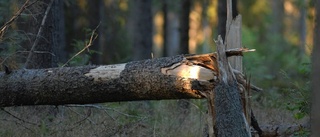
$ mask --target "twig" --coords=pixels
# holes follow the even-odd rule
[[[33,133],[35,133],[35,131],[31,129],[30,129],[29,125],[27,125],[21,124],[21,121],[13,120],[9,120],[6,118],[2,118],[4,119],[0,119],[0,121],[4,121],[12,123],[16,123],[14,124],[21,126],[26,129]]]
[[[126,116],[127,117],[140,118],[144,118],[146,117],[132,115],[124,113],[120,111],[110,108],[105,107],[105,106],[100,105],[96,104],[98,105],[92,104],[87,104],[85,105],[64,105],[67,107],[83,107],[94,108],[102,110],[111,110],[122,115]]]
[[[80,116],[81,115],[83,118],[78,121],[75,122],[71,124],[69,124],[73,126],[71,127],[70,128],[65,126],[65,128],[61,130],[56,130],[50,133],[50,136],[52,136],[57,133],[60,132],[72,131],[74,129],[78,127],[86,120],[91,121],[89,122],[94,123],[88,118],[91,116],[91,112],[87,111],[90,112],[85,115],[87,116],[82,115],[73,110],[69,108],[69,110],[75,113]]]
[[[247,52],[251,52],[255,51],[255,49],[241,48],[234,48],[236,49],[232,49],[226,50],[226,53],[227,57],[236,56],[243,56],[243,53]]]
[[[232,71],[234,74],[238,83],[242,85],[244,87],[245,87],[249,86],[251,90],[258,91],[256,92],[262,91],[264,90],[252,84],[245,79],[243,74],[239,71],[234,69],[232,69]]]
[[[27,66],[31,60],[31,58],[36,46],[37,46],[40,38],[40,36],[42,33],[45,23],[47,16],[51,8],[54,1],[55,0],[51,0],[45,12],[45,14],[43,18],[38,32],[36,37],[35,41],[30,50],[30,52],[25,63],[24,69]]]
[[[90,39],[87,45],[81,50],[73,56],[65,63],[60,67],[62,67],[66,66],[70,61],[83,52],[91,46],[94,44],[92,44],[94,40],[98,37],[98,34],[96,34],[96,31],[99,27],[101,23],[101,21],[93,31],[92,31]]]
[[[16,116],[3,108],[0,108],[0,109],[9,115],[25,123],[27,123],[33,125],[39,126],[39,124],[33,123],[20,118],[17,116]]]
[[[5,32],[9,25],[11,25],[13,22],[14,21],[20,16],[22,12],[30,6],[34,4],[34,3],[38,1],[38,0],[35,1],[28,5],[28,4],[30,0],[26,0],[24,4],[22,6],[12,18],[3,25],[0,29],[0,38],[1,40]]]

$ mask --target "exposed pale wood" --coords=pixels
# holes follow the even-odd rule
[[[227,49],[243,48],[242,47],[241,42],[242,44],[241,37],[241,33],[242,17],[243,16],[239,15],[233,20],[229,22],[232,24],[229,24],[229,30],[227,31],[226,42]],[[241,72],[242,72],[242,57],[240,56],[236,56],[228,58],[228,60],[233,69],[235,69]]]
[[[126,64],[118,64],[114,65],[108,65],[100,66],[90,70],[88,73],[84,74],[86,76],[91,77],[95,80],[93,81],[100,82],[98,81],[102,82],[118,78],[120,77],[121,73],[125,68]]]
[[[121,65],[101,66],[88,66],[68,68],[57,68],[30,70],[25,69],[13,71],[8,75],[3,72],[0,73],[0,107],[23,105],[51,105],[74,104],[96,103],[120,101],[147,100],[173,99],[188,98],[202,98],[198,90],[209,90],[214,85],[207,81],[202,81],[201,83],[196,79],[185,78],[168,75],[164,75],[160,70],[173,64],[180,62],[185,59],[182,55],[172,57],[146,60],[126,63]]]
[[[226,40],[225,44],[219,35],[215,42],[217,46],[217,61],[219,73],[218,72],[219,84],[218,82],[214,89],[215,94],[214,98],[215,110],[216,114],[212,114],[212,116],[216,116],[215,121],[214,120],[216,129],[215,134],[217,136],[251,136],[250,128],[248,123],[250,123],[249,111],[247,111],[249,102],[246,90],[244,87],[248,87],[245,85],[237,85],[237,78],[234,73],[232,67],[241,72],[242,72],[242,62],[241,57],[237,59],[232,59],[227,57],[225,50],[229,48],[241,48],[241,16],[237,16],[235,20],[233,20],[232,13],[232,0],[227,0],[227,9]],[[240,94],[242,90],[241,100],[243,103],[240,102]],[[232,65],[230,67],[229,61]]]
[[[174,99],[204,98],[202,93],[211,90],[216,85],[218,69],[216,63],[216,53],[199,55],[180,55],[171,57],[151,59],[131,62],[123,64],[111,65],[74,67],[39,69],[27,69],[15,70],[8,72],[0,72],[0,107],[16,106],[23,105],[52,105],[98,103],[120,101],[147,100]],[[244,51],[239,49],[237,50],[232,50],[233,54],[225,53],[232,55],[241,55]]]
[[[241,15],[239,15],[233,20],[229,22],[232,23],[227,26],[229,26],[229,30],[227,31],[226,42],[227,49],[229,48],[233,49],[236,48],[240,48],[242,47],[241,44],[242,43],[241,38],[241,25],[242,19]],[[248,86],[245,86],[242,93],[244,113],[249,124],[250,122],[251,124],[250,119],[250,97],[250,91],[245,89]],[[241,72],[241,74],[243,70],[242,61],[242,57],[240,56],[235,56],[228,58],[228,60],[232,68]]]
[[[178,77],[188,78],[197,79],[201,81],[207,81],[212,80],[216,81],[217,77],[215,74],[215,72],[211,70],[201,66],[197,65],[188,65],[182,62],[183,63],[178,63],[173,65],[173,66],[166,68],[162,68],[161,71],[164,74],[169,75],[180,76]]]
[[[242,39],[241,31],[242,21],[242,17],[243,16],[239,15],[234,19],[232,17],[232,0],[228,0],[227,7],[229,8],[227,9],[228,13],[227,23],[226,39],[226,45],[227,49],[242,48],[242,42],[241,37]],[[241,95],[243,99],[242,100],[243,107],[245,116],[247,120],[248,123],[251,123],[250,110],[251,112],[250,99],[250,89],[249,85],[245,85],[242,90],[243,90],[242,94]],[[240,71],[242,74],[243,70],[242,61],[242,56],[236,56],[228,58],[228,61],[233,69]]]
[[[215,133],[218,137],[223,136],[237,136],[246,137],[251,136],[250,129],[243,112],[242,107],[240,100],[239,88],[237,84],[236,78],[231,67],[228,62],[227,57],[225,50],[226,47],[222,40],[221,36],[218,36],[218,39],[215,41],[217,46],[217,60],[219,72],[218,74],[219,82],[214,89],[214,100],[215,108],[216,115],[215,113],[216,118],[215,125],[216,129]]]

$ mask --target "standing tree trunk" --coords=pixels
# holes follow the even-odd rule
[[[101,8],[101,0],[95,0],[91,1],[87,0],[88,2],[87,16],[89,23],[89,28],[93,30],[95,28],[99,25],[101,19],[100,18],[100,9],[98,8]],[[90,60],[93,64],[101,64],[101,55],[96,53],[94,54],[92,54],[92,56]],[[94,42],[93,40],[93,46],[92,44],[91,49],[98,52],[101,51],[100,47],[99,43],[100,45],[99,38],[100,40],[99,34],[97,38]]]
[[[218,60],[219,74],[219,81],[218,85],[214,89],[214,100],[216,116],[215,127],[216,125],[215,132],[216,136],[221,137],[250,137],[250,131],[246,122],[246,119],[243,112],[241,102],[241,97],[239,93],[239,88],[236,80],[232,71],[232,69],[229,65],[225,52],[225,46],[220,36],[216,42],[217,46],[218,57],[217,62]]]
[[[41,8],[37,10],[41,11],[41,14],[36,15],[37,22],[34,22],[37,24],[34,24],[36,29],[33,32],[36,36],[33,43],[30,46],[30,51],[27,58],[25,65],[25,67],[29,69],[50,68],[54,66],[56,66],[53,62],[53,54],[54,56],[53,49],[54,42],[53,39],[53,34],[55,26],[54,21],[53,23],[54,18],[53,13],[50,9],[53,4],[52,1],[40,1],[36,4]]]
[[[40,1],[37,3],[41,9],[35,9],[41,11],[42,14],[36,15],[37,22],[34,23],[36,29],[32,31],[36,36],[33,42],[30,46],[30,51],[27,58],[25,65],[26,68],[34,68],[32,69],[57,67],[58,62],[65,60],[65,54],[63,49],[65,44],[64,31],[64,23],[63,1],[61,0],[53,0],[49,1]]]
[[[168,28],[168,4],[167,0],[163,0],[162,3],[163,20],[164,23],[163,24],[163,55],[164,57],[168,56],[168,37],[167,37],[169,32],[167,28]]]
[[[66,45],[65,38],[65,31],[64,6],[64,1],[62,0],[54,0],[51,11],[52,17],[52,26],[53,24],[52,37],[53,44],[52,46],[53,52],[55,56],[53,56],[53,67],[57,67],[58,62],[59,63],[63,63],[67,61],[67,58],[65,50],[66,47],[64,46]]]
[[[214,89],[215,96],[214,97],[214,110],[212,116],[216,116],[216,121],[214,121],[216,129],[215,134],[216,136],[221,137],[228,136],[247,137],[251,136],[250,132],[250,128],[248,122],[250,120],[249,113],[249,103],[246,89],[241,88],[237,85],[237,81],[232,71],[233,68],[241,72],[242,70],[242,58],[237,58],[228,60],[225,53],[226,48],[241,48],[241,22],[242,20],[240,15],[233,19],[235,14],[233,11],[235,7],[232,0],[227,0],[226,9],[227,9],[227,13],[225,42],[224,42],[220,36],[218,36],[218,40],[216,41],[218,56],[217,60],[219,69],[219,83]],[[242,89],[242,96],[239,94]],[[242,103],[241,98],[243,98]]]
[[[315,1],[316,9],[316,17],[315,21],[314,38],[314,44],[312,56],[312,102],[311,122],[312,133],[312,137],[315,137],[320,135],[320,129],[319,131],[320,123],[320,99],[319,101],[320,93],[320,87],[319,83],[320,79],[320,64],[319,60],[320,54],[320,23],[320,1],[318,0]]]
[[[180,45],[179,42],[180,42],[179,21],[178,14],[177,10],[172,8],[173,7],[179,7],[178,5],[180,4],[179,1],[175,1],[163,0],[163,7],[162,7],[164,19],[163,32],[164,41],[163,48],[163,56],[173,56],[178,54]]]
[[[131,17],[133,20],[133,27],[134,25],[132,38],[133,46],[133,60],[138,60],[147,59],[151,58],[152,48],[152,14],[151,7],[152,1],[150,0],[135,0],[130,2],[132,2],[132,12]]]
[[[227,0],[219,0],[218,3],[218,26],[217,31],[218,29],[218,35],[221,35],[222,39],[225,41],[226,32],[227,10]],[[238,15],[237,4],[237,0],[232,0],[232,17],[234,18]]]
[[[188,54],[189,52],[189,22],[190,24],[189,18],[191,7],[191,0],[183,0],[182,3],[180,17],[180,50],[179,54]]]
[[[131,6],[132,11],[130,17],[132,21],[133,32],[131,33],[133,46],[133,60],[138,60],[149,59],[151,58],[152,50],[152,39],[153,35],[152,30],[153,25],[152,18],[152,12],[151,8],[152,4],[152,0],[132,0],[132,5]],[[143,101],[138,103],[127,105],[128,109],[133,108],[136,110],[141,109],[145,111],[147,111],[148,114],[152,115],[153,111],[151,103],[148,101]],[[147,89],[142,91],[147,92]],[[135,85],[138,86],[140,85]]]
[[[284,27],[283,23],[284,13],[284,0],[271,0],[270,3],[271,3],[272,11],[272,21],[273,19],[271,26],[271,30],[272,34],[276,34],[281,35],[283,34]]]
[[[30,51],[27,58],[25,65],[26,69],[34,69],[47,68],[58,67],[57,63],[62,61],[66,59],[65,56],[64,50],[63,50],[65,42],[64,36],[64,25],[63,0],[46,0],[44,1],[38,1],[36,4],[37,9],[34,9],[34,12],[37,11],[40,13],[35,16],[37,20],[34,25],[37,26],[31,32],[35,34],[36,37],[30,47]],[[41,114],[45,114],[56,115],[58,112],[57,107],[51,106],[46,107],[32,107],[27,109],[29,113],[38,112],[35,114],[31,117],[42,119],[47,119]],[[24,112],[17,110],[21,113],[26,113]],[[22,85],[25,86],[31,86],[29,85]],[[18,90],[21,92],[22,90]]]
[[[128,60],[126,58],[130,57],[133,54],[128,54],[129,51],[130,53],[128,38],[127,34],[128,30],[134,34],[138,34],[132,30],[133,26],[132,21],[128,20],[127,11],[121,8],[120,6],[123,1],[118,1],[112,0],[110,1],[100,0],[99,9],[100,20],[101,20],[99,28],[99,40],[95,40],[100,42],[99,43],[99,47],[100,45],[98,52],[102,53],[100,60],[99,58],[101,64],[113,64],[117,63],[120,61]],[[127,1],[126,4],[130,3],[132,1]],[[123,21],[127,22],[124,24]],[[134,19],[133,16],[132,19]]]
[[[183,0],[182,2],[180,16],[180,39],[179,54],[188,54],[189,52],[189,39],[190,17],[189,19],[191,8],[191,4],[192,6],[191,0]],[[183,124],[184,121],[186,116],[190,113],[190,105],[189,100],[183,99],[182,99],[178,101],[178,103],[179,113],[181,114],[179,118],[179,124]]]
[[[301,55],[304,55],[305,53],[306,40],[307,30],[306,26],[307,16],[307,1],[305,0],[301,0],[300,6],[299,7],[301,12],[300,13],[299,26],[300,42],[300,51]]]

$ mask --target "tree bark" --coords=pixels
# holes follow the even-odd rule
[[[299,31],[300,37],[299,35],[300,41],[300,54],[303,55],[305,54],[306,44],[307,28],[306,24],[307,20],[307,1],[305,0],[301,0],[301,2],[299,6],[300,12],[299,27]]]
[[[213,76],[214,70],[197,65],[191,65],[193,60],[188,60],[186,56],[179,56],[146,60],[124,64],[105,66],[89,66],[69,68],[57,68],[26,70],[25,69],[14,71],[9,74],[4,72],[0,73],[0,101],[0,107],[23,105],[51,105],[74,104],[97,103],[119,101],[144,100],[174,99],[181,98],[202,98],[198,91],[205,91],[212,87],[210,80],[216,78]],[[199,76],[196,74],[191,74],[191,69],[199,71]],[[207,58],[210,56],[206,55],[200,58]],[[202,70],[205,74],[200,74]]]
[[[40,10],[42,14],[36,15],[36,19],[38,20],[37,25],[36,23],[37,28],[34,33],[36,36],[34,41],[33,44],[31,44],[27,59],[25,65],[26,68],[50,68],[56,65],[57,64],[53,64],[53,47],[54,43],[53,38],[56,35],[53,35],[54,29],[56,24],[53,21],[54,18],[53,13],[51,10],[51,5],[53,5],[52,1],[48,1],[40,1],[37,3],[40,8]]]
[[[180,20],[179,17],[178,10],[173,8],[174,7],[179,7],[180,2],[178,1],[174,1],[164,0],[165,5],[163,9],[164,15],[164,24],[163,28],[164,36],[163,34],[164,40],[163,56],[171,56],[178,55],[179,51],[180,43],[180,37],[179,20]]]
[[[189,52],[189,23],[190,25],[189,16],[191,8],[191,0],[183,0],[182,3],[181,11],[180,16],[180,42],[179,53],[182,54],[188,54]]]
[[[284,20],[284,0],[271,0],[270,2],[271,4],[272,10],[273,8],[272,12],[272,16],[271,16],[273,21],[270,27],[271,27],[271,30],[272,34],[283,35],[284,27],[283,18]]]
[[[53,67],[57,67],[58,62],[59,63],[66,62],[67,60],[65,49],[66,42],[65,37],[65,29],[64,9],[64,1],[62,0],[54,0],[51,13],[53,20],[52,19],[53,23],[52,37],[53,41],[52,45],[53,53],[56,56],[53,56]]]
[[[204,98],[202,93],[212,89],[217,81],[217,75],[218,69],[215,60],[216,56],[215,52],[210,54],[189,56],[191,55],[181,55],[170,57],[144,60],[131,62],[123,64],[104,66],[93,66],[73,67],[59,68],[37,69],[22,69],[20,70],[0,72],[0,107],[16,106],[23,105],[52,105],[96,103],[122,101],[146,100],[177,99]],[[226,55],[241,55],[243,51],[235,51],[237,52],[228,51]]]
[[[225,42],[226,32],[227,16],[227,0],[219,0],[218,3],[218,26],[217,31],[218,29],[218,35],[221,35],[222,38]],[[238,15],[237,4],[237,0],[232,0],[232,17],[234,18]]]
[[[151,58],[152,48],[152,21],[151,0],[135,0],[133,1],[132,2],[133,6],[132,7],[131,18],[133,19],[133,23],[134,29],[132,36],[133,46],[133,60],[138,60],[147,59]]]
[[[180,39],[179,54],[189,54],[189,36],[190,20],[189,15],[190,17],[191,5],[191,0],[183,0],[182,3],[180,15]],[[190,110],[190,102],[189,104],[188,100],[182,99],[177,102],[178,108],[179,113],[181,114],[178,120],[180,124],[183,124],[185,117],[189,114]]]
[[[100,8],[103,8],[103,6],[100,6],[104,3],[100,1],[102,0],[96,0],[92,1],[88,1],[87,16],[87,17],[89,24],[89,28],[93,30],[95,28],[99,25],[102,19],[101,18],[100,12]],[[97,39],[93,41],[93,45],[91,47],[92,50],[99,52],[101,51],[100,41],[99,40],[100,38],[104,39],[106,37],[100,37],[102,36],[98,35]],[[96,53],[91,55],[93,56],[90,59],[90,61],[94,64],[98,65],[102,64],[101,57],[101,55]]]
[[[219,137],[229,137],[233,136],[242,137],[250,137],[250,132],[247,122],[246,124],[246,119],[243,113],[242,106],[240,100],[239,88],[238,88],[236,80],[231,68],[230,67],[226,57],[225,51],[225,47],[226,47],[223,43],[222,38],[219,36],[216,42],[217,46],[218,58],[217,60],[219,69],[219,82],[214,89],[215,97],[214,95],[214,100],[216,116],[216,122],[215,120],[216,129],[215,134]]]
[[[163,57],[167,57],[168,55],[168,37],[167,37],[169,33],[168,28],[167,30],[168,26],[168,8],[167,4],[168,6],[167,0],[163,0],[162,2],[162,6],[163,20],[163,28],[162,26],[163,30]]]
[[[319,101],[320,93],[320,87],[319,83],[320,79],[320,64],[319,60],[320,52],[320,38],[319,40],[320,34],[320,5],[320,1],[318,0],[315,1],[316,13],[315,25],[314,34],[314,44],[312,56],[312,101],[311,122],[312,137],[315,137],[320,135],[320,129],[319,131],[320,123],[320,99]]]

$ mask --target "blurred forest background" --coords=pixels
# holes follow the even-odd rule
[[[214,52],[215,49],[213,39],[223,32],[222,27],[226,27],[223,21],[224,15],[223,4],[226,0],[55,0],[47,17],[43,32],[38,43],[37,55],[29,64],[25,63],[30,49],[34,43],[46,10],[51,1],[47,0],[30,0],[20,16],[10,24],[0,36],[0,66],[6,65],[13,69],[17,69],[25,67],[32,68],[58,67],[63,65],[71,58],[85,48],[85,50],[68,62],[66,66],[75,66],[95,64],[111,64],[124,63],[130,61],[182,54],[198,54]],[[262,93],[252,93],[252,102],[253,110],[260,125],[286,125],[308,123],[310,108],[310,56],[312,49],[315,11],[313,0],[232,0],[237,7],[233,10],[243,16],[242,32],[242,46],[255,49],[257,52],[247,53],[244,57],[244,72],[254,84],[264,89]],[[205,98],[201,100],[172,100],[150,101],[122,102],[93,105],[41,106],[4,108],[0,110],[0,136],[161,136],[203,136],[205,132],[207,106]],[[0,25],[4,24],[13,17],[26,1],[22,0],[0,0]],[[94,28],[98,28],[93,35],[97,37],[89,48],[87,47]],[[301,130],[295,135],[308,135],[308,131]],[[38,60],[35,58],[46,58],[48,60]]]

